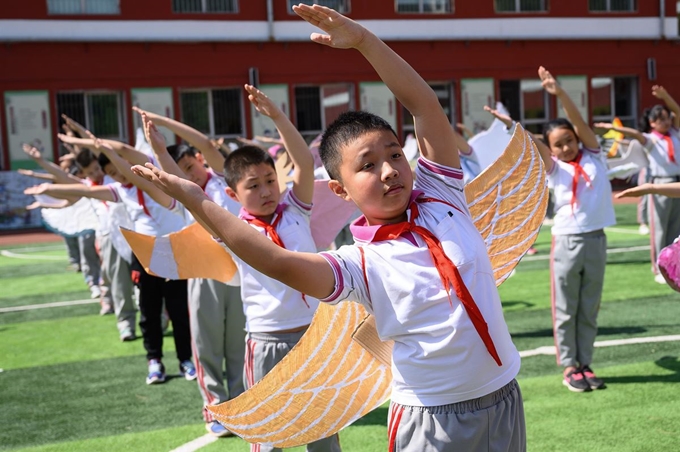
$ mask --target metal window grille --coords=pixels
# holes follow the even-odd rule
[[[438,98],[443,110],[447,116],[451,124],[455,124],[453,94],[453,83],[429,83],[430,86],[436,94]],[[412,114],[404,107],[402,107],[402,128],[403,136],[405,137],[410,133],[414,133],[415,129]]]
[[[126,141],[126,133],[122,93],[118,92],[99,92],[67,92],[57,93],[56,100],[58,115],[65,114],[80,123],[98,137]]]
[[[496,12],[542,12],[547,11],[547,0],[495,0]]]
[[[350,13],[350,0],[288,0],[288,7],[289,13],[294,14],[292,7],[301,3],[309,5],[318,4],[335,10],[340,13],[345,14]]]
[[[340,83],[317,86],[295,86],[295,115],[297,128],[305,138],[311,139],[320,133],[343,112],[354,109],[353,85]]]
[[[453,12],[453,0],[395,0],[395,10],[400,13],[437,13],[444,14]]]
[[[241,90],[237,88],[231,89],[215,89],[185,90],[180,93],[180,105],[182,121],[205,134],[214,137],[232,137],[244,136],[243,113]]]
[[[636,11],[637,7],[636,0],[589,0],[589,10],[593,12],[632,12]]]
[[[595,77],[591,79],[591,89],[594,98],[591,104],[593,106],[591,112],[594,122],[610,122],[617,116],[625,126],[636,128],[637,126],[638,93],[637,86],[637,77]],[[598,97],[608,101],[609,102],[598,102]]]
[[[120,14],[120,0],[47,0],[47,10],[49,15],[75,15],[84,14],[88,15],[109,14]]]
[[[172,3],[173,13],[238,13],[238,0],[173,0]]]

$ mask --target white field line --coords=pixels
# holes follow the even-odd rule
[[[84,300],[65,301],[49,303],[39,304],[20,306],[8,307],[0,308],[0,313],[24,311],[55,307],[59,307],[79,305],[99,303],[101,301],[98,299],[82,299]]]
[[[171,452],[193,452],[214,442],[218,440],[218,438],[210,434],[207,434],[196,439],[184,444],[177,448],[172,450]]]
[[[41,251],[53,251],[66,250],[66,248],[63,244],[55,246],[33,247],[28,247],[14,248],[8,251],[23,253]]]
[[[606,347],[624,345],[648,343],[653,343],[675,341],[680,341],[680,335],[670,335],[668,336],[640,337],[595,342],[595,347]],[[542,355],[555,355],[555,345],[550,346],[544,346],[531,350],[520,351],[519,353],[521,358]]]
[[[642,236],[637,230],[620,228],[614,227],[607,227],[606,226],[605,231],[610,231],[615,233],[619,233],[635,235]]]
[[[650,249],[650,245],[643,245],[639,246],[622,248],[612,248],[607,250],[607,254],[613,254],[629,252],[636,251],[644,251]],[[543,255],[526,256],[522,258],[522,261],[531,261],[546,260],[550,259],[550,254],[541,254]]]
[[[13,258],[21,259],[40,260],[64,261],[67,260],[66,256],[56,256],[34,255],[30,255],[15,253],[11,251],[5,250],[1,250],[0,253],[3,256]]]

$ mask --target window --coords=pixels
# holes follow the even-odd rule
[[[438,98],[443,110],[447,116],[451,124],[455,124],[456,120],[453,107],[453,83],[429,83],[430,86],[436,94]],[[415,129],[414,128],[413,115],[404,107],[402,107],[402,136],[404,140],[409,134],[413,134]]]
[[[548,108],[549,102],[547,93],[543,89],[540,80],[527,79],[525,80],[501,80],[499,84],[500,88],[500,98],[502,103],[506,107],[512,118],[519,121],[525,129],[535,133],[542,133],[543,126],[548,120]]]
[[[120,0],[47,0],[47,6],[48,14],[55,15],[77,15],[81,14],[90,15],[120,14]]]
[[[590,85],[591,87],[591,110],[593,122],[610,122],[617,116],[625,126],[635,128],[637,125],[637,80],[633,77],[596,77],[591,79]]]
[[[294,14],[292,7],[301,3],[309,5],[318,4],[335,10],[343,14],[348,14],[350,11],[350,0],[288,0],[288,7],[289,13]]]
[[[495,0],[496,12],[547,12],[547,0]]]
[[[180,94],[181,121],[211,137],[235,137],[244,136],[242,93],[241,88],[232,88],[228,89],[211,89],[183,90]]]
[[[589,10],[592,12],[632,12],[636,11],[636,0],[589,0]]]
[[[333,84],[317,86],[295,86],[295,115],[297,128],[305,138],[313,138],[320,133],[343,112],[354,109],[353,86],[349,84]]]
[[[56,101],[58,117],[61,118],[61,114],[65,114],[81,124],[98,137],[122,141],[126,141],[126,131],[122,92],[97,91],[95,92],[65,92],[57,93]]]
[[[395,8],[397,12],[402,13],[453,13],[453,0],[395,0]]]
[[[173,0],[172,3],[173,13],[238,13],[238,0]]]

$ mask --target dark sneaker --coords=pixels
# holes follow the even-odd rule
[[[149,385],[153,384],[157,384],[165,382],[166,375],[165,374],[165,369],[163,365],[160,360],[150,359],[148,365],[148,375],[145,382]]]
[[[563,383],[570,391],[577,392],[582,392],[591,391],[591,388],[589,384],[586,380],[584,374],[579,370],[573,370],[564,376]]]
[[[191,360],[186,360],[181,362],[179,366],[180,374],[184,376],[186,380],[191,381],[197,379],[197,372],[195,366]]]
[[[599,389],[604,389],[606,386],[602,379],[596,377],[593,371],[587,366],[582,366],[581,371],[584,376],[586,381],[590,387],[590,388],[594,390]]]

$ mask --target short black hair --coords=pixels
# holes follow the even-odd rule
[[[256,146],[246,145],[235,150],[226,157],[224,165],[224,175],[226,183],[232,190],[236,190],[236,185],[244,176],[245,171],[251,166],[264,163],[271,166],[276,171],[275,162],[269,153],[263,149]]]
[[[194,157],[200,152],[192,146],[183,143],[181,144],[168,146],[167,148],[168,152],[175,162],[179,162],[184,156],[189,156]]]
[[[98,157],[97,156],[97,160],[102,170],[105,171],[105,167],[110,164],[112,163],[104,153],[100,153]]]
[[[543,139],[547,146],[550,147],[549,135],[552,131],[556,129],[565,128],[573,132],[577,140],[579,140],[579,138],[574,127],[570,121],[564,118],[557,118],[546,123],[543,127]]]
[[[87,149],[83,149],[75,156],[75,161],[77,165],[80,169],[84,169],[90,166],[92,163],[97,162],[97,158],[91,150]]]
[[[343,113],[334,121],[329,126],[323,134],[319,148],[319,154],[326,170],[331,178],[336,180],[340,180],[339,168],[342,161],[342,156],[339,150],[348,143],[353,141],[365,134],[374,131],[387,131],[392,133],[395,137],[397,136],[390,124],[381,117],[365,111],[348,111]]]

